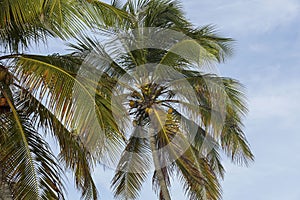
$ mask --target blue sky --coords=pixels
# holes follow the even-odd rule
[[[250,111],[245,121],[245,132],[256,158],[254,163],[248,168],[232,165],[228,160],[224,159],[225,167],[227,172],[223,184],[223,200],[300,200],[300,194],[299,184],[300,174],[299,169],[300,165],[300,104],[300,0],[233,0],[229,1],[221,0],[210,1],[196,0],[185,0],[182,4],[189,19],[197,26],[209,24],[215,24],[221,34],[235,39],[235,53],[226,63],[219,66],[221,75],[235,78],[239,80],[245,85]],[[103,171],[101,167],[97,167],[94,176],[100,193],[101,199],[106,200],[112,199],[109,185],[112,175],[110,170]],[[150,183],[146,183],[139,199],[152,200],[156,198],[151,189]],[[174,200],[184,200],[180,186],[176,185],[171,192]],[[71,186],[74,180],[70,179],[69,199],[80,199],[79,195]],[[48,49],[62,49],[58,45],[52,44]]]
[[[224,1],[220,0],[210,1],[186,0],[183,4],[188,17],[197,25],[209,23],[216,24],[222,34],[228,35],[236,40],[234,56],[219,68],[222,75],[237,78],[246,86],[250,112],[245,121],[245,132],[256,157],[255,162],[248,169],[235,166],[226,161],[226,176],[223,185],[223,200],[279,200],[283,199],[292,200],[300,200],[299,182],[300,174],[298,170],[300,163],[300,136],[299,132],[300,108],[300,6],[300,0],[240,0]]]

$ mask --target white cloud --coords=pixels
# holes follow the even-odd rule
[[[249,45],[249,50],[254,52],[255,53],[267,53],[265,52],[270,51],[270,46],[266,45],[267,44],[257,43],[253,43]]]
[[[276,65],[274,66],[265,66],[264,68],[255,70],[253,68],[252,74],[248,75],[248,82],[249,108],[250,112],[249,116],[249,120],[257,120],[255,121],[264,120],[276,119],[280,118],[280,122],[284,123],[288,123],[290,126],[298,120],[300,116],[300,106],[299,102],[300,98],[300,81],[296,73],[300,71],[293,71],[293,66],[286,66]],[[287,74],[287,69],[292,70]]]
[[[248,0],[240,1],[242,0],[225,1],[221,0],[213,1],[202,1],[188,0],[184,2],[184,8],[189,11],[187,14],[196,23],[200,25],[208,23],[216,24],[222,29],[233,31],[237,33],[245,33],[249,34],[258,33],[263,33],[270,31],[283,25],[291,22],[299,16],[300,6],[300,2],[296,0]]]
[[[260,95],[253,98],[251,103],[250,104],[250,105],[252,109],[250,114],[254,116],[250,116],[255,119],[260,120],[267,119],[272,117],[274,118],[279,117],[283,120],[287,119],[292,120],[296,118],[295,114],[298,115],[300,108],[299,103],[300,95],[295,92],[287,90],[286,92],[281,92],[277,94],[264,95]]]

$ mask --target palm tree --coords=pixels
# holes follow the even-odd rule
[[[0,175],[0,198],[11,199],[64,199],[65,193],[63,172],[65,167],[73,172],[77,188],[81,190],[83,199],[98,199],[98,194],[91,173],[95,161],[93,155],[82,142],[80,135],[87,130],[82,127],[76,130],[71,128],[73,106],[70,99],[71,94],[70,90],[77,79],[73,76],[76,71],[76,65],[80,66],[81,58],[72,55],[61,56],[57,55],[47,56],[29,55],[22,52],[33,44],[45,44],[48,37],[58,37],[65,39],[76,36],[80,31],[93,26],[104,27],[114,24],[126,17],[123,12],[110,5],[99,1],[59,0],[35,0],[31,1],[15,0],[0,0],[1,9],[0,16],[0,44],[1,48],[0,63]],[[54,155],[46,139],[50,134],[57,142],[60,150],[58,158]],[[84,119],[76,118],[83,123]],[[64,167],[59,164],[64,163]]]
[[[1,63],[0,79],[1,85],[1,126],[0,135],[2,182],[16,199],[63,198],[62,170],[43,137],[38,130],[49,132],[57,139],[60,149],[59,159],[75,174],[76,184],[86,199],[97,199],[97,192],[91,176],[91,169],[96,160],[103,162],[118,162],[116,174],[112,181],[112,186],[116,197],[123,199],[136,199],[142,186],[147,177],[150,163],[154,163],[153,184],[161,199],[171,199],[169,189],[171,185],[170,177],[175,174],[183,184],[184,191],[192,199],[220,199],[219,178],[223,177],[224,172],[219,153],[224,151],[234,162],[247,164],[253,157],[242,130],[242,117],[246,111],[240,84],[232,79],[203,73],[203,65],[222,61],[230,54],[230,39],[216,36],[211,26],[195,28],[185,18],[178,3],[172,1],[144,0],[135,2],[129,1],[123,5],[115,1],[112,6],[98,2],[80,7],[82,2],[71,4],[60,4],[65,1],[44,1],[32,3],[16,1],[0,1],[1,5],[7,11],[1,13],[0,37],[2,46],[7,46],[11,53],[0,57]],[[69,55],[58,55],[44,56],[19,54],[20,47],[25,48],[33,42],[39,42],[47,36],[57,35],[63,38],[77,36],[78,31],[82,30],[87,26],[96,29],[102,33],[118,35],[120,29],[126,32],[130,29],[141,30],[145,27],[157,27],[150,36],[163,34],[166,29],[184,34],[188,38],[182,38],[171,41],[155,37],[165,49],[145,48],[133,48],[145,33],[131,34],[131,37],[121,41],[124,48],[130,50],[112,61],[110,55],[118,55],[118,51],[108,53],[98,42],[83,36],[78,46],[72,45],[77,50]],[[144,80],[131,87],[127,81],[135,79],[133,71],[142,72]],[[191,60],[189,55],[201,50],[201,56]],[[80,70],[80,66],[86,66],[90,70],[87,76]],[[100,73],[89,66],[90,61],[100,67]],[[124,105],[113,101],[118,98],[127,100]],[[119,161],[116,155],[121,148],[125,148]],[[214,110],[220,102],[225,111]],[[143,68],[147,63],[156,63],[155,67]],[[92,51],[103,59],[93,60]],[[125,92],[120,96],[116,96],[116,92],[112,88]],[[178,76],[165,78],[168,73],[180,74]],[[184,101],[184,96],[192,95],[191,101]],[[151,130],[150,136],[140,137],[144,133]],[[131,113],[127,117],[123,115],[122,110]],[[119,124],[118,119],[122,119],[125,124]],[[214,120],[215,116],[220,116],[220,120]],[[166,145],[166,151],[159,152]],[[169,68],[158,67],[166,64]],[[131,17],[123,21],[123,16]],[[106,28],[104,24],[115,27]],[[189,93],[190,86],[194,92]],[[198,103],[192,102],[195,97]],[[171,33],[170,39],[174,39]]]
[[[113,40],[106,44],[85,36],[80,38],[78,45],[70,45],[76,49],[74,54],[84,58],[87,71],[92,70],[94,65],[98,70],[92,74],[99,74],[98,81],[95,85],[96,101],[102,103],[101,108],[107,108],[106,116],[110,121],[112,112],[119,130],[126,138],[126,144],[118,162],[115,175],[112,180],[112,187],[115,197],[119,199],[137,199],[142,186],[148,176],[151,164],[155,167],[152,177],[154,189],[161,200],[171,200],[171,195],[169,191],[172,182],[170,178],[176,176],[182,184],[186,195],[191,199],[205,199],[216,200],[221,198],[221,190],[219,181],[224,175],[224,169],[221,162],[220,153],[225,153],[234,163],[246,165],[254,159],[242,129],[243,125],[242,120],[247,111],[242,86],[239,82],[233,79],[205,73],[205,66],[223,62],[231,53],[231,45],[232,39],[218,36],[211,26],[196,28],[186,20],[180,6],[176,1],[168,0],[149,0],[133,1],[129,0],[124,4],[114,4],[117,8],[127,12],[132,16],[131,20],[125,22],[121,28],[102,31],[99,27],[99,34],[114,35]],[[116,156],[116,152],[111,152],[109,156]],[[159,49],[151,43],[159,44]],[[117,135],[113,131],[109,130],[110,134]]]

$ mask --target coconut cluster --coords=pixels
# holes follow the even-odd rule
[[[0,65],[0,84],[3,85],[9,85],[13,82],[13,78],[11,74],[9,72],[4,66]],[[10,110],[9,107],[7,100],[0,91],[0,114],[8,112]]]
[[[149,83],[139,87],[139,92],[134,90],[131,94],[131,100],[129,100],[130,114],[134,116],[133,125],[135,126],[139,125],[143,126],[148,120],[149,122],[149,116],[151,116],[152,115],[154,111],[155,105],[159,104],[159,98],[165,91],[167,87],[160,85],[156,83]],[[170,108],[168,111],[169,115],[170,114],[174,111]]]
[[[6,84],[6,85],[10,85],[12,83],[13,79],[12,75],[9,73],[8,68],[7,70],[4,66],[0,65],[0,82]]]

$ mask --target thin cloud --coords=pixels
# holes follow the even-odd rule
[[[216,24],[223,30],[246,34],[258,34],[267,32],[293,21],[299,16],[300,8],[300,2],[296,0],[246,0],[244,1],[236,0],[228,2],[220,0],[207,2],[208,1],[201,1],[187,0],[185,3],[185,7],[189,12],[187,13],[194,22],[200,25],[202,23],[211,23]]]

